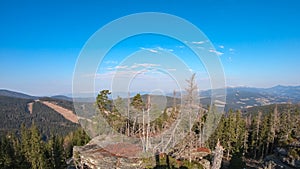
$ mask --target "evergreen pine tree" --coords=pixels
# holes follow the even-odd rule
[[[32,168],[35,169],[47,168],[47,165],[45,155],[44,143],[41,138],[41,136],[35,124],[33,123],[30,129],[30,147],[28,157],[30,158],[26,159],[31,163]]]
[[[132,106],[138,110],[141,111],[143,109],[145,104],[144,103],[140,94],[139,93],[135,95],[132,100],[131,105]]]
[[[66,167],[65,158],[64,150],[63,145],[63,139],[58,136],[52,135],[50,139],[47,144],[47,157],[50,163],[51,168],[60,169],[62,169]]]
[[[6,169],[13,168],[14,160],[15,159],[13,145],[10,137],[8,136],[6,137],[2,137],[1,141],[0,142],[0,168]]]

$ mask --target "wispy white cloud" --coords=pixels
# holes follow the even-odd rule
[[[125,71],[129,72],[133,70],[134,69],[152,68],[156,68],[160,66],[159,64],[145,63],[135,63],[131,65],[120,65],[113,67],[108,67],[105,69],[109,71],[107,72],[120,71]]]
[[[129,67],[132,69],[134,69],[142,67],[145,68],[151,68],[160,66],[161,65],[149,63],[138,63],[140,64],[135,63],[135,64]]]
[[[198,45],[203,44],[206,42],[204,41],[193,41],[190,43]]]
[[[125,69],[129,67],[126,65],[119,65],[114,68],[116,69]]]
[[[181,45],[179,45],[175,47],[182,49],[186,46]]]
[[[154,53],[158,53],[158,50],[156,50],[151,48],[147,48],[141,47],[140,49],[148,51]]]
[[[147,71],[149,70],[139,70],[135,71],[131,70],[127,70],[125,71],[118,71],[114,73],[115,77],[120,78],[129,78],[133,76],[134,75],[142,74]]]
[[[103,62],[106,64],[118,64],[118,61],[110,60],[108,60]]]
[[[105,69],[110,70],[114,70],[116,68],[112,67],[108,67]]]
[[[223,55],[225,53],[222,53],[222,52],[211,49],[208,51],[216,54],[219,56]]]
[[[224,49],[225,47],[223,45],[219,45],[219,48]]]
[[[96,79],[106,80],[110,80],[115,76],[127,78],[131,76],[132,74],[136,74],[138,71],[122,70],[118,70],[116,71],[109,71],[101,73],[97,73],[95,76]]]
[[[144,50],[154,53],[159,53],[161,51],[172,52],[175,50],[166,48],[159,47],[151,48],[146,48],[142,47],[139,49]]]
[[[146,79],[155,78],[159,79],[160,77],[160,73],[156,72],[151,71],[153,70],[147,69],[140,69],[136,70],[124,69],[119,69],[121,70],[109,71],[95,74],[91,77],[95,77],[96,79],[105,80],[111,80],[114,78],[132,78],[133,76],[137,77],[137,74],[139,79]]]
[[[155,48],[160,51],[164,51],[173,52],[175,50],[166,48],[159,47]]]
[[[201,46],[196,47],[202,50],[206,49],[205,48]]]
[[[236,49],[230,48],[229,47],[229,52],[234,52],[235,50]]]

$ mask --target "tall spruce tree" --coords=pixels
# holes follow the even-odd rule
[[[28,156],[30,158],[26,159],[30,162],[33,169],[38,169],[47,168],[47,164],[45,154],[45,145],[41,138],[41,136],[37,127],[34,123],[33,123],[30,129],[30,139],[29,146],[30,148]]]
[[[62,169],[66,167],[66,162],[65,164],[66,159],[64,151],[63,143],[63,139],[62,138],[58,136],[52,135],[50,139],[48,140],[47,145],[47,158],[50,164],[50,167],[54,169]]]
[[[15,157],[14,153],[15,154],[12,142],[10,137],[2,137],[2,139],[0,141],[0,168],[6,169],[13,168],[14,168],[14,163]]]
[[[142,111],[143,107],[144,109],[145,104],[142,99],[141,95],[139,93],[135,95],[132,100],[131,105],[132,106],[137,109],[137,110]]]

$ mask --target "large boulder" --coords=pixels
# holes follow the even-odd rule
[[[109,168],[114,169],[118,168],[127,169],[136,169],[143,168],[142,163],[142,159],[136,157],[141,152],[141,148],[133,144],[125,143],[118,143],[108,144],[104,147],[102,147],[97,144],[97,140],[94,139],[85,146],[75,146],[73,149],[73,160],[75,165],[80,168],[97,169],[105,169]]]

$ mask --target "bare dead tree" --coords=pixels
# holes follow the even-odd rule
[[[137,117],[134,117],[134,120],[132,128],[131,135],[135,135],[135,132],[136,128],[135,130],[137,119],[138,121]]]
[[[195,112],[195,108],[199,108],[197,107],[199,106],[194,103],[198,100],[199,95],[198,93],[198,89],[197,85],[195,81],[195,74],[193,74],[191,78],[187,80],[186,81],[189,87],[185,88],[186,93],[187,93],[185,97],[185,109],[187,110],[189,119],[189,137],[192,138],[192,129],[193,125],[192,114],[194,110]],[[191,163],[191,149],[193,148],[193,144],[191,140],[189,143],[189,160]]]
[[[146,151],[148,151],[149,147],[149,143],[150,145],[149,140],[150,126],[150,112],[151,104],[150,95],[148,95],[147,100],[147,106],[146,104],[147,110],[147,123],[146,138]]]
[[[276,105],[273,112],[272,123],[270,131],[271,133],[270,144],[271,142],[271,150],[273,150],[274,142],[276,137],[276,133],[277,133],[279,129],[278,125],[279,127],[279,119],[278,108],[277,103]]]
[[[198,117],[199,119],[198,127],[199,133],[199,137],[198,142],[200,147],[203,147],[203,137],[202,139],[203,135],[203,126],[202,128],[203,122],[202,120],[204,112],[201,108],[201,105],[199,105],[200,108]]]
[[[215,148],[214,156],[212,165],[211,169],[220,169],[221,167],[223,155],[223,150],[224,150],[222,146],[221,147],[220,142],[219,139]]]
[[[130,92],[128,92],[127,101],[127,136],[130,136],[130,119],[129,115],[130,109]]]
[[[146,150],[145,139],[145,112],[143,107],[142,112],[142,119],[143,117],[142,122],[142,136],[141,137],[143,149],[145,151]]]
[[[176,106],[177,108],[176,104],[177,106],[176,101],[176,91],[174,89],[173,94],[173,111],[176,112]]]
[[[175,136],[177,128],[181,121],[181,119],[177,119],[179,120],[176,120],[175,125],[171,133],[171,136],[163,148],[162,151],[165,152],[165,151],[170,144],[173,138],[174,142],[175,145],[176,141],[176,136]],[[163,143],[164,142],[163,138],[164,139],[162,136],[161,140],[162,138],[161,142]]]

